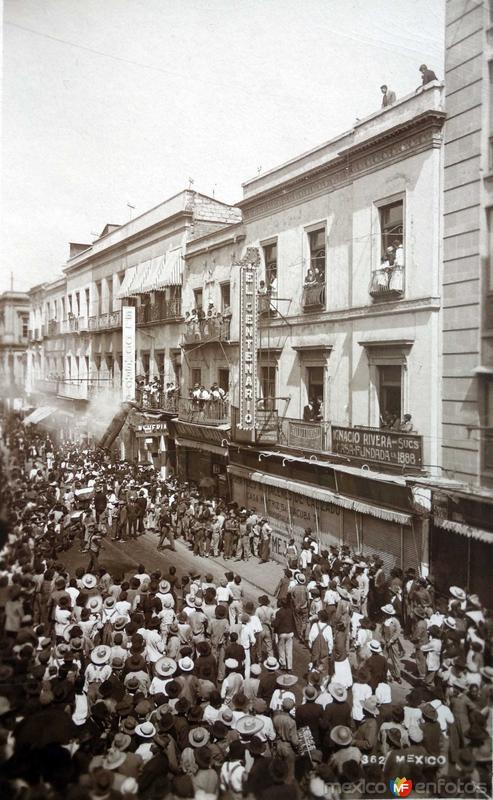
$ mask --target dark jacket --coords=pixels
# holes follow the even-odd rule
[[[373,691],[375,691],[379,683],[386,681],[387,671],[387,659],[381,653],[372,653],[363,666],[369,671],[370,676],[368,682]]]

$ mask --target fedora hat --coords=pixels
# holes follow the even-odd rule
[[[434,706],[427,702],[421,709],[423,716],[428,720],[433,722],[437,721],[438,717],[437,711]]]
[[[96,665],[102,665],[108,663],[110,659],[111,650],[110,647],[104,645],[100,645],[93,650],[91,654],[91,661]]]
[[[289,674],[284,674],[277,677],[276,681],[277,685],[283,688],[287,688],[292,686],[297,683],[298,679],[295,675]]]
[[[110,748],[102,762],[105,769],[113,770],[116,769],[124,763],[126,759],[125,753],[121,750],[113,748]]]
[[[331,740],[337,745],[345,747],[350,745],[352,741],[352,734],[351,730],[348,726],[342,725],[338,725],[331,729],[330,736]]]
[[[347,690],[342,684],[335,682],[329,684],[328,689],[329,692],[334,699],[339,702],[342,702],[346,700],[348,695]]]
[[[372,695],[365,700],[362,705],[363,709],[374,716],[376,716],[380,713],[378,709],[377,698]]]
[[[457,586],[451,586],[449,589],[449,593],[455,598],[460,601],[465,601],[466,599],[466,595],[465,591],[461,588]]]
[[[310,701],[314,701],[318,696],[318,692],[316,688],[311,685],[309,685],[304,688],[303,693],[304,696],[306,700]]]
[[[377,653],[381,653],[382,651],[382,647],[381,643],[377,640],[376,641],[375,639],[370,641],[369,647],[372,652]]]
[[[207,729],[202,726],[197,726],[199,727],[192,728],[189,733],[189,742],[191,746],[195,748],[199,748],[207,745],[210,739],[210,735]]]
[[[279,669],[279,662],[274,656],[270,656],[263,662],[263,666],[269,671],[275,671]]]
[[[189,657],[188,656],[181,658],[178,662],[178,666],[182,672],[191,672],[194,668],[194,661]]]
[[[386,614],[390,616],[395,615],[396,613],[394,606],[393,607],[390,603],[381,607],[381,610]]]
[[[84,588],[89,590],[95,588],[97,584],[96,576],[90,573],[87,573],[82,576],[81,582]]]
[[[149,721],[145,721],[135,726],[135,733],[143,738],[150,739],[154,737],[156,733],[156,729],[154,725]]]
[[[253,736],[260,732],[264,726],[264,724],[262,720],[255,716],[245,715],[238,720],[235,727],[241,737],[246,735]]]
[[[175,674],[177,667],[176,662],[172,659],[167,657],[163,657],[158,660],[154,665],[155,673],[160,677],[169,677]]]

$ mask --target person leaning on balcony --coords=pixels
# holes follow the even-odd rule
[[[305,287],[309,287],[317,285],[317,277],[314,271],[310,268],[309,268],[306,274],[304,281],[304,285]]]
[[[264,280],[260,280],[259,284],[258,293],[260,295],[267,295],[268,291],[267,287]]]
[[[438,80],[436,75],[434,71],[428,68],[426,64],[422,64],[419,68],[421,74],[422,80],[422,86],[423,86],[433,81]]]
[[[305,405],[303,412],[303,421],[307,422],[314,421],[315,417],[314,401],[310,400],[307,405]]]
[[[387,107],[395,103],[396,99],[396,95],[394,91],[390,89],[385,83],[380,88],[383,96],[382,99],[382,108]]]
[[[399,429],[402,432],[407,432],[409,433],[413,431],[413,426],[411,414],[406,413],[408,414],[404,414],[402,421],[400,422]]]

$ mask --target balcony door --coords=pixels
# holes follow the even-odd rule
[[[260,367],[260,394],[261,402],[260,407],[264,410],[275,410],[277,406],[276,390],[277,380],[277,369],[276,365],[264,365]]]

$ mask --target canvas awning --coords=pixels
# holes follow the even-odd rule
[[[127,269],[122,285],[117,295],[119,299],[160,290],[166,287],[181,285],[182,281],[183,264],[182,247],[171,250],[164,254],[142,262],[135,266]]]
[[[493,533],[464,523],[443,518],[437,515],[434,515],[433,520],[436,526],[453,533],[469,538],[484,542],[488,544],[493,544]]]
[[[137,270],[137,266],[129,267],[125,272],[125,276],[120,289],[117,294],[117,298],[122,299],[130,296],[130,288],[134,279]]]
[[[23,420],[24,425],[37,424],[55,412],[58,409],[55,407],[47,406],[43,406],[36,409]]]

